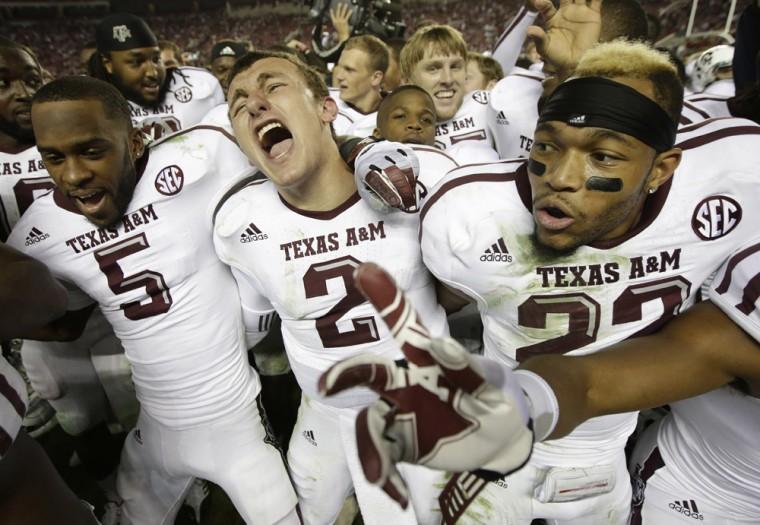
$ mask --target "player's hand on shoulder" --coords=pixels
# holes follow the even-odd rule
[[[396,209],[408,212],[417,211],[416,181],[419,174],[419,160],[412,148],[400,143],[385,141],[368,144],[357,156],[354,165],[354,171],[357,187],[361,196],[374,209],[386,213]]]
[[[406,357],[405,362],[394,362],[376,355],[359,355],[336,364],[321,376],[319,385],[322,395],[331,395],[356,386],[367,386],[380,395],[380,399],[360,412],[356,421],[357,445],[362,466],[368,481],[379,486],[404,507],[408,504],[408,492],[395,466],[397,462],[414,463],[437,469],[458,472],[475,470],[498,477],[520,468],[530,456],[533,440],[524,404],[485,381],[483,372],[464,348],[451,338],[431,339],[410,302],[386,272],[370,262],[359,267],[355,274],[356,285],[380,313]]]

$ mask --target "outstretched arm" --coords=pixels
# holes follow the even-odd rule
[[[544,378],[554,391],[559,405],[559,419],[550,440],[564,436],[585,420],[600,415],[644,409],[695,396],[727,384],[737,379],[760,380],[760,345],[711,302],[703,302],[677,317],[654,335],[627,340],[595,354],[577,357],[557,355],[538,356],[525,361],[520,368],[534,372]]]

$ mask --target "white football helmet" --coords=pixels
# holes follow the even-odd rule
[[[691,80],[696,93],[701,92],[717,79],[717,72],[722,69],[731,67],[734,53],[734,47],[729,45],[718,45],[708,49],[701,53],[695,62]]]

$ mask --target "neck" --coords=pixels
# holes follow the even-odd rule
[[[372,89],[360,98],[351,102],[350,105],[363,114],[369,114],[375,112],[378,108],[382,99],[379,91]]]
[[[278,190],[283,199],[293,206],[306,211],[329,211],[334,209],[344,202],[356,192],[356,186],[353,175],[341,157],[334,141],[330,138],[331,146],[325,150],[325,155],[318,165],[317,171],[301,183],[290,187],[280,187]]]
[[[35,145],[32,140],[23,140],[12,136],[6,133],[0,132],[0,152],[11,154],[16,154],[29,148]]]

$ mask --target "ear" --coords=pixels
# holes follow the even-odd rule
[[[494,88],[498,81],[496,80],[490,80],[487,84],[484,89],[487,91],[491,91]]]
[[[374,88],[379,88],[381,85],[384,79],[384,72],[378,70],[378,71],[373,72],[371,76],[371,86]]]
[[[680,163],[682,155],[682,150],[678,148],[672,148],[659,154],[655,157],[653,165],[647,185],[647,189],[650,193],[656,191],[659,187],[670,179]]]
[[[329,97],[325,97],[322,103],[321,114],[321,120],[326,123],[330,123],[334,121],[338,114],[338,109],[336,101],[331,97],[327,96]]]
[[[372,134],[372,138],[373,138],[379,141],[379,140],[383,140],[383,138],[379,129],[380,128],[375,128]]]
[[[135,161],[143,156],[145,149],[145,144],[142,132],[139,128],[132,128],[129,133],[129,139],[128,137],[130,155],[133,161]]]
[[[112,57],[101,54],[101,60],[104,67],[109,75],[113,74],[113,63],[111,58]]]

